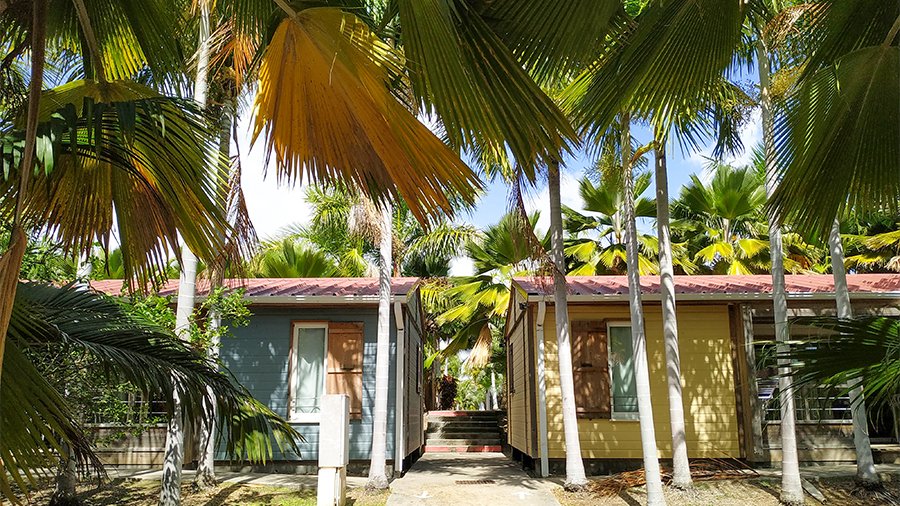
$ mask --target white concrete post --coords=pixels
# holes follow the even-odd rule
[[[345,394],[323,395],[321,402],[318,457],[319,463],[317,497],[317,506],[344,506],[346,497],[346,473],[349,460],[349,396]]]

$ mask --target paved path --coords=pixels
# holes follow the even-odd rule
[[[497,506],[515,505],[554,506],[560,505],[551,491],[556,485],[550,481],[531,478],[506,456],[501,453],[425,453],[403,477],[391,482],[391,495],[387,502],[388,506],[422,505],[439,506],[486,505]],[[493,483],[477,484],[464,484],[459,481],[493,480]]]
[[[290,488],[315,488],[317,484],[317,475],[261,473],[243,473],[216,471],[217,480],[223,482],[254,485],[261,485]],[[147,470],[141,469],[115,468],[111,466],[106,468],[110,479],[122,478],[160,481],[162,476],[162,471],[158,469]],[[364,487],[367,482],[367,477],[348,476],[348,487],[353,488]],[[189,483],[194,479],[195,470],[183,470],[183,483]]]

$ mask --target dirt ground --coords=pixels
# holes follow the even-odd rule
[[[670,506],[705,506],[713,504],[720,506],[779,506],[778,496],[780,488],[780,480],[771,478],[755,478],[751,479],[702,481],[696,483],[693,491],[683,492],[667,487],[665,491],[667,502]],[[900,504],[900,482],[885,482],[886,496],[860,495],[851,478],[838,478],[811,482],[825,496],[827,505],[858,506]],[[622,492],[618,496],[604,497],[587,492],[579,493],[567,493],[560,488],[556,490],[556,497],[563,506],[632,506],[646,503],[646,491],[643,486]],[[807,495],[806,504],[811,505],[822,504]]]
[[[224,483],[212,490],[201,492],[192,491],[189,484],[182,487],[183,506],[221,506],[230,505],[253,506],[314,506],[316,502],[315,489],[287,488],[229,483]],[[77,490],[85,506],[125,505],[130,506],[156,506],[160,488],[159,482],[154,481],[127,479],[115,479],[99,487],[93,486],[82,486]],[[383,506],[386,502],[390,491],[370,492],[362,488],[349,488],[347,504],[355,506]],[[32,496],[27,505],[47,505],[50,491],[42,491]]]

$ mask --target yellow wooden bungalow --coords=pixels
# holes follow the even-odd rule
[[[675,276],[676,296],[687,443],[690,458],[732,458],[761,462],[780,459],[779,416],[769,342],[774,338],[770,275],[746,276]],[[623,276],[568,277],[574,377],[582,454],[589,472],[608,472],[640,465],[641,447],[634,378],[627,279]],[[565,448],[558,366],[552,280],[519,277],[513,281],[505,335],[508,366],[507,400],[509,444],[515,457],[544,475],[564,469]],[[815,389],[798,393],[798,437],[802,461],[854,461],[849,405],[846,399],[832,399]],[[641,277],[654,420],[660,459],[671,458],[671,441],[658,276]],[[900,316],[900,275],[868,274],[847,276],[855,313]],[[833,278],[824,275],[788,275],[787,280],[789,316],[834,314]],[[877,459],[893,461],[898,456],[893,416],[880,416],[870,430]],[[793,336],[813,330],[792,326]]]

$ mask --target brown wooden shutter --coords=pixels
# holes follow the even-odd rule
[[[363,323],[330,322],[328,334],[328,365],[326,387],[326,393],[333,394],[347,394],[350,399],[350,419],[360,419],[362,415],[362,400],[363,346]]]
[[[608,360],[607,328],[604,320],[595,321],[572,321],[572,337],[574,380],[576,408],[578,416],[589,418],[609,418],[611,414],[611,399]]]

